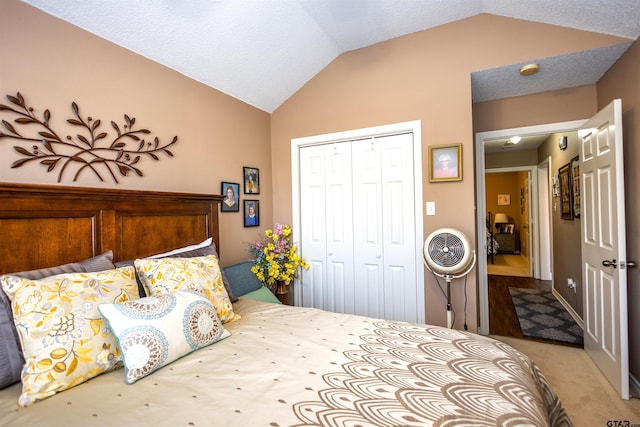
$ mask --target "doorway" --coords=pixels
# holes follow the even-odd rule
[[[484,225],[486,221],[486,192],[485,141],[519,135],[547,134],[576,131],[585,121],[574,121],[549,124],[477,133],[475,137],[476,167],[476,202],[477,242],[479,253],[486,254],[487,242],[487,236]],[[533,166],[534,172],[529,182],[535,184],[535,190],[531,190],[530,207],[532,219],[529,230],[531,242],[531,255],[533,259],[533,277],[540,277],[540,262],[535,261],[549,255],[541,250],[539,227],[541,223],[540,218],[545,217],[545,213],[540,214],[537,179],[538,181],[537,167]],[[478,263],[478,304],[479,322],[478,333],[485,335],[490,334],[488,273],[486,263]],[[548,222],[550,215],[550,210],[546,211],[546,219]]]
[[[532,235],[531,230],[536,230],[531,207],[531,195],[537,194],[535,177],[536,171],[535,167],[526,166],[524,167],[511,167],[495,169],[487,169],[485,177],[486,188],[487,230],[487,238],[491,239],[488,245],[489,254],[487,258],[487,274],[494,275],[520,277],[533,277],[534,258],[532,254]]]

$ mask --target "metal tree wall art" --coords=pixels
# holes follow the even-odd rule
[[[73,179],[74,183],[83,171],[90,171],[103,182],[103,173],[110,175],[114,182],[118,184],[118,174],[126,177],[129,172],[133,172],[142,178],[143,173],[138,164],[143,155],[159,161],[158,154],[163,153],[172,158],[173,154],[168,148],[177,142],[178,137],[174,136],[171,142],[162,145],[157,137],[145,141],[144,136],[152,133],[147,129],[134,129],[135,118],[124,115],[124,124],[120,125],[112,120],[111,125],[117,134],[108,142],[108,134],[99,130],[101,126],[101,120],[81,116],[79,106],[73,101],[71,105],[75,118],[66,119],[68,124],[78,128],[76,135],[69,134],[63,137],[50,127],[51,113],[47,108],[39,119],[36,115],[34,108],[28,106],[19,91],[16,96],[6,95],[11,105],[0,104],[0,114],[12,115],[13,123],[3,119],[0,131],[0,138],[10,138],[23,142],[25,146],[13,146],[22,157],[14,162],[10,167],[17,168],[31,162],[38,162],[47,168],[47,172],[58,171],[58,182],[61,182],[64,172],[68,169],[76,170]]]

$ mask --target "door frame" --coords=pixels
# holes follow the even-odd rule
[[[423,230],[424,224],[423,210],[422,163],[422,151],[421,120],[411,121],[332,133],[292,139],[291,144],[292,208],[292,230],[294,236],[300,236],[301,217],[300,192],[300,149],[306,146],[318,145],[351,140],[385,136],[403,133],[413,133],[414,199],[415,237],[416,248],[422,248],[424,236]],[[416,252],[415,257],[417,289],[424,291],[424,276],[422,254],[421,250]],[[293,284],[294,288],[294,305],[300,306],[301,302],[300,280],[296,279]],[[422,314],[421,324],[426,317],[426,307]],[[423,297],[422,306],[427,307]],[[300,245],[299,241],[293,243]]]
[[[486,202],[485,161],[484,140],[506,138],[517,135],[553,133],[577,131],[587,120],[580,120],[554,123],[516,128],[479,132],[475,134],[475,155],[476,161],[475,165],[476,193],[476,232],[477,252],[479,257],[486,252],[486,241],[485,222]],[[488,284],[487,267],[485,262],[477,262],[478,290],[478,309],[479,319],[478,334],[489,335],[490,330],[489,315]],[[538,211],[531,207],[536,223],[540,223],[537,219]],[[539,260],[539,246],[531,250]],[[530,194],[530,200],[537,200],[538,194]],[[535,227],[536,234],[540,231]],[[534,238],[534,242],[538,239]]]
[[[552,180],[551,155],[539,162],[537,167],[538,181],[538,192],[537,196],[538,202],[538,223],[537,236],[539,244],[539,256],[538,260],[539,271],[541,280],[553,280],[553,267],[552,263],[553,257],[553,247],[551,242],[553,241],[552,214],[552,191],[550,187]],[[549,256],[542,256],[546,253]]]

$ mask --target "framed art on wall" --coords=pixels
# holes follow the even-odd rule
[[[259,218],[259,200],[244,200],[244,227],[248,227],[259,226],[260,223]]]
[[[571,168],[571,162],[563,166],[559,170],[560,197],[561,215],[561,219],[573,220],[572,199],[572,191]]]
[[[222,181],[221,184],[221,193],[224,197],[224,198],[220,205],[221,207],[221,212],[239,212],[239,190],[240,186],[239,183],[226,182]]]
[[[497,205],[502,206],[506,206],[511,205],[511,197],[509,193],[505,194],[498,194],[497,199]]]
[[[429,153],[430,177],[430,182],[437,182],[458,181],[462,181],[462,144],[455,144],[451,145],[447,145],[429,146]]]
[[[580,170],[579,157],[577,156],[571,160],[571,166],[572,190],[572,202],[574,218],[575,217],[579,218],[581,214],[581,201]]]
[[[259,168],[247,167],[243,167],[244,185],[244,194],[260,194]]]

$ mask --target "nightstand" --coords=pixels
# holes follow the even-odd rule
[[[516,234],[507,234],[501,233],[499,234],[495,234],[494,237],[497,242],[499,246],[498,253],[501,254],[514,254],[516,251]]]

